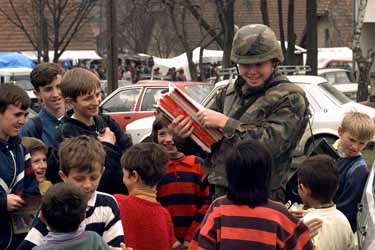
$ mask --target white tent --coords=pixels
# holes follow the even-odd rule
[[[60,56],[59,60],[70,60],[77,61],[81,59],[81,60],[88,59],[94,60],[95,59],[101,59],[101,57],[93,50],[67,50],[63,52],[64,53]],[[33,60],[37,60],[37,52],[35,51],[23,51],[22,54],[28,57]],[[50,50],[49,53],[49,58],[52,62],[54,55],[54,51]]]
[[[159,68],[162,75],[166,74],[169,68],[175,67],[177,69],[181,68],[184,69],[185,74],[188,80],[192,79],[191,78],[188,65],[188,62],[186,54],[187,53],[183,53],[173,58],[163,58],[155,57],[153,58],[154,62],[154,67],[152,68]],[[221,61],[223,56],[223,51],[215,50],[210,50],[204,49],[203,51],[203,55],[202,57],[203,63],[215,63]],[[198,47],[193,50],[193,62],[197,64],[199,63],[199,61],[200,47]]]

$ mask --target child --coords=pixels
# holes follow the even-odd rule
[[[48,146],[54,145],[55,141],[56,129],[65,112],[65,104],[61,95],[60,86],[61,81],[64,71],[58,64],[48,63],[43,63],[36,66],[31,73],[31,82],[34,88],[34,93],[42,104],[42,108],[36,117],[27,120],[20,132],[20,137],[28,136],[37,138],[43,141]]]
[[[174,142],[172,132],[169,127],[170,123],[160,115],[153,124],[152,135],[153,141],[163,146],[168,152],[170,159],[166,174],[159,183],[157,196],[159,201],[171,214],[177,239],[187,247],[192,238],[195,231],[206,213],[211,201],[209,194],[209,189],[206,175],[203,171],[203,160],[197,156],[191,155],[186,156],[181,152],[179,152]]]
[[[118,193],[122,193],[127,194],[127,190],[122,181],[122,172],[120,166],[120,160],[122,152],[126,150],[131,144],[130,138],[124,135],[115,121],[108,116],[103,115],[99,115],[99,106],[101,99],[99,79],[90,71],[80,68],[76,68],[66,72],[62,80],[61,87],[62,94],[66,102],[73,110],[73,114],[68,114],[64,117],[63,122],[58,128],[57,143],[60,143],[63,139],[83,135],[92,136],[102,142],[106,153],[105,164],[105,171],[97,190],[111,194]]]
[[[227,153],[225,163],[228,185],[228,194],[218,198],[212,203],[202,223],[197,230],[191,243],[189,249],[219,249],[223,250],[242,249],[261,249],[312,250],[313,248],[307,227],[299,220],[290,214],[288,212],[284,205],[268,199],[271,173],[272,167],[272,159],[270,154],[261,143],[254,140],[243,141],[233,146]]]
[[[19,230],[15,230],[15,224],[11,219],[11,215],[25,205],[24,199],[20,198],[27,194],[38,194],[39,192],[32,170],[30,159],[30,155],[21,143],[21,138],[17,135],[20,129],[25,123],[28,108],[30,104],[30,100],[26,92],[20,88],[14,85],[5,84],[0,86],[0,249],[15,249],[25,235]]]
[[[46,237],[46,243],[42,245],[34,247],[33,250],[72,249],[86,249],[109,250],[111,249],[96,232],[89,231],[85,231],[85,225],[80,223],[84,220],[87,206],[87,201],[82,191],[77,187],[63,183],[59,183],[49,189],[43,198],[41,207],[40,218],[48,227],[50,231]]]
[[[123,180],[129,191],[129,196],[117,194],[115,197],[119,205],[122,223],[126,236],[127,244],[138,250],[156,250],[177,248],[180,245],[174,236],[171,218],[167,210],[160,205],[156,200],[156,186],[163,176],[168,164],[168,153],[160,146],[153,143],[142,143],[133,146],[121,157],[121,165],[124,175]]]
[[[47,158],[47,148],[45,144],[40,140],[36,138],[32,137],[23,137],[22,139],[22,143],[30,153],[31,157],[31,165],[37,180],[40,192],[43,195],[52,185],[51,181],[46,180]]]
[[[334,201],[335,201],[337,209],[341,211],[349,220],[353,232],[356,232],[357,222],[356,218],[358,209],[358,203],[360,202],[365,184],[369,173],[366,163],[362,157],[361,152],[366,146],[369,141],[373,139],[375,131],[374,121],[366,114],[358,112],[351,112],[346,114],[338,130],[339,136],[340,137],[336,145],[338,153],[341,157],[337,160],[337,166],[340,178],[339,185]]]
[[[303,219],[304,221],[308,221],[314,218],[320,218],[323,222],[322,226],[318,234],[312,239],[315,249],[316,250],[330,249],[331,250],[355,250],[354,237],[350,225],[344,214],[337,210],[335,205],[332,201],[337,189],[339,180],[338,172],[333,159],[326,155],[317,155],[306,159],[299,168],[297,173],[298,179],[298,192],[305,206],[309,208],[306,212]]]
[[[105,153],[102,144],[94,138],[87,136],[80,136],[73,138],[66,139],[61,144],[59,150],[60,167],[61,169],[59,173],[62,179],[65,183],[79,188],[83,191],[87,204],[86,216],[83,222],[86,224],[86,230],[98,233],[108,245],[115,247],[120,247],[120,243],[124,240],[122,227],[119,215],[118,207],[114,198],[110,195],[96,191],[101,177],[104,171],[104,165]],[[31,249],[35,246],[45,243],[44,238],[48,233],[48,228],[38,217],[33,221],[33,226],[18,249],[20,250]]]

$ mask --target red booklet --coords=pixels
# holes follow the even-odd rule
[[[157,103],[158,108],[164,115],[167,119],[172,120],[180,115],[187,116],[191,117],[193,121],[193,125],[194,129],[191,137],[201,148],[207,152],[211,152],[211,146],[222,138],[223,136],[222,132],[218,129],[210,128],[203,128],[198,120],[197,112],[204,107],[178,88],[171,84],[170,83],[169,89],[169,93],[161,96]]]

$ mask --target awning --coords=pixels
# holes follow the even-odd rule
[[[101,57],[93,50],[67,50],[60,56],[59,60],[72,60],[97,59],[101,59]],[[23,51],[22,54],[28,57],[33,60],[37,60],[37,52],[35,51]],[[54,55],[54,51],[49,50],[49,58],[52,62]]]

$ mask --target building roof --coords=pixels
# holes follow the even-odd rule
[[[35,49],[30,42],[23,31],[16,26],[10,22],[4,14],[0,13],[0,51],[34,51]],[[96,40],[92,29],[90,23],[86,23],[82,28],[76,35],[72,40],[67,49],[72,50],[96,50]],[[35,35],[35,28],[32,20],[33,16],[26,10],[24,6],[30,6],[30,4],[26,3],[29,0],[17,0],[13,1],[21,19],[25,24],[26,29],[31,33]],[[10,5],[8,0],[0,0],[0,9],[7,11],[5,12],[14,17],[13,11],[11,10]],[[53,49],[50,43],[50,49]]]

